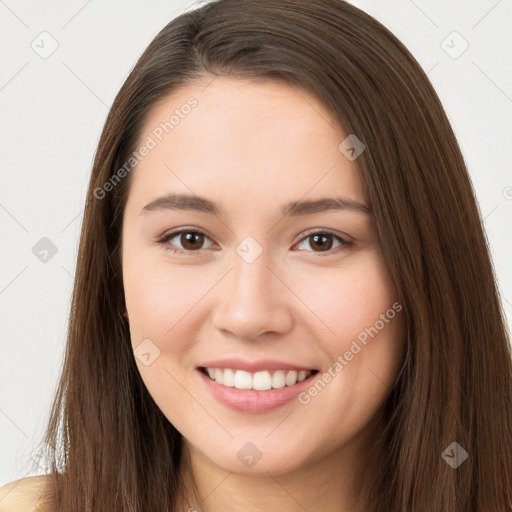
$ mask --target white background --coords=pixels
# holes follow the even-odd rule
[[[0,225],[1,229],[0,274],[0,485],[29,474],[32,450],[41,439],[62,361],[78,239],[86,190],[95,149],[110,104],[138,57],[160,29],[173,18],[194,4],[190,1],[110,1],[88,0],[30,1],[0,0]],[[426,71],[441,98],[463,150],[485,224],[509,326],[512,322],[512,281],[511,266],[512,174],[510,170],[512,139],[512,58],[512,0],[356,0],[352,2],[382,22],[404,42]],[[58,49],[45,60],[30,47],[45,30],[58,42]],[[48,237],[59,250],[47,263],[40,262],[31,249],[42,237]],[[450,57],[442,46],[451,45],[451,53],[462,49],[463,40],[450,34],[456,30],[470,46],[456,59]]]

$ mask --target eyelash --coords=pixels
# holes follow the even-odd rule
[[[180,234],[187,233],[201,234],[211,241],[210,237],[202,230],[198,228],[180,228],[180,229],[167,233],[160,238],[157,242],[159,244],[166,250],[170,251],[175,254],[188,254],[196,252],[200,252],[198,250],[194,251],[177,248],[169,246],[168,241]],[[329,230],[320,230],[318,231],[310,232],[301,239],[298,243],[299,244],[305,240],[315,235],[327,235],[337,239],[341,245],[328,251],[315,253],[319,256],[328,256],[336,253],[353,245],[353,242],[345,239]],[[308,252],[316,252],[314,251],[305,251]]]

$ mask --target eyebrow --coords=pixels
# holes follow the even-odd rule
[[[349,198],[339,197],[337,198],[322,198],[314,200],[290,202],[282,207],[281,215],[285,217],[299,216],[318,213],[331,210],[346,210],[353,211],[370,215],[371,211],[370,207],[364,204]],[[191,210],[209,214],[213,214],[220,217],[223,213],[222,209],[215,203],[205,198],[196,195],[180,194],[167,194],[167,195],[159,197],[149,203],[141,210],[140,215],[153,211],[162,210]]]

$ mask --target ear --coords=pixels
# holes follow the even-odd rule
[[[130,319],[129,318],[126,306],[124,299],[123,299],[120,307],[118,305],[118,311],[120,308],[121,312],[122,316],[126,318],[126,319]]]

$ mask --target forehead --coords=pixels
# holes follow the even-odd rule
[[[132,174],[134,192],[145,196],[158,194],[169,188],[189,192],[217,191],[218,198],[231,192],[246,193],[248,197],[260,193],[266,197],[277,194],[280,203],[285,202],[288,194],[291,200],[310,192],[323,195],[334,189],[357,200],[363,200],[362,182],[356,163],[348,160],[338,149],[346,135],[329,111],[316,99],[301,89],[278,81],[255,79],[237,79],[218,77],[183,86],[162,100],[149,112],[137,146],[151,145],[150,151],[135,167]]]

